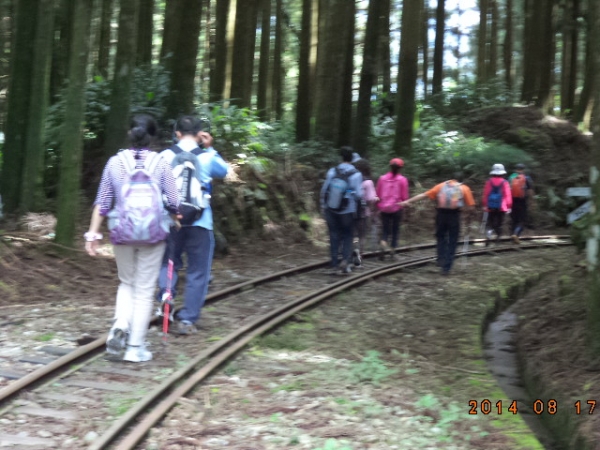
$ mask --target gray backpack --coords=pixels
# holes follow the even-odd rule
[[[328,209],[332,211],[337,212],[344,210],[347,206],[349,201],[349,195],[351,191],[349,183],[349,178],[357,172],[356,168],[342,173],[336,166],[335,173],[328,186],[325,196],[325,204]]]

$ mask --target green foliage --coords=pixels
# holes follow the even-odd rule
[[[264,152],[265,146],[259,139],[261,130],[270,129],[269,125],[260,122],[255,112],[247,108],[240,108],[234,105],[225,107],[222,102],[202,105],[196,110],[199,115],[208,118],[210,125],[210,132],[215,138],[215,146],[219,148],[219,152],[229,159],[243,159],[260,155]]]
[[[335,439],[328,439],[325,443],[323,447],[319,447],[314,449],[315,450],[352,450],[352,447],[351,447],[339,442]]]
[[[536,166],[535,160],[524,151],[503,143],[487,141],[480,137],[466,135],[459,131],[459,127],[451,121],[438,115],[431,107],[425,106],[420,115],[420,127],[414,131],[412,156],[405,166],[405,174],[414,179],[429,179],[442,180],[452,177],[455,172],[462,171],[466,178],[473,180],[481,180],[486,179],[493,163],[501,162],[508,167],[520,162],[532,167]],[[375,176],[384,173],[388,170],[389,159],[393,157],[394,121],[389,117],[374,124],[373,130],[374,134],[370,142],[370,161]]]
[[[586,214],[579,219],[572,223],[570,230],[570,236],[573,243],[577,250],[577,253],[581,253],[586,247],[587,241],[591,235],[590,230],[590,226],[593,222],[594,218],[592,214]]]
[[[462,83],[454,86],[437,95],[430,98],[429,103],[435,108],[436,112],[444,116],[454,117],[463,116],[475,109],[494,106],[496,107],[511,104],[516,100],[514,92],[508,89],[503,80],[497,78],[481,85],[474,82]]]
[[[380,353],[372,350],[367,352],[367,355],[363,358],[361,362],[353,364],[350,373],[354,381],[359,383],[363,382],[372,384],[375,386],[379,386],[383,380],[399,371],[395,369],[389,369],[379,357]]]
[[[55,334],[53,332],[49,332],[35,337],[35,340],[38,341],[43,342],[47,342],[51,340],[55,337]]]

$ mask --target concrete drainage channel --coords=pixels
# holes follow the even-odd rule
[[[514,304],[526,294],[528,290],[539,283],[543,279],[544,275],[539,275],[512,286],[507,292],[497,294],[494,307],[485,318],[482,330],[483,352],[488,368],[505,394],[507,401],[502,401],[496,398],[483,399],[477,406],[480,411],[494,415],[499,414],[499,407],[503,414],[519,414],[532,431],[543,446],[548,450],[560,450],[564,447],[557,444],[543,419],[554,405],[550,397],[534,398],[525,387],[532,384],[523,379],[519,358],[516,339],[516,329],[518,325],[518,315],[513,311]]]

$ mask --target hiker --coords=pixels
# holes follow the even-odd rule
[[[171,167],[157,154],[148,150],[148,146],[157,135],[157,126],[155,120],[146,115],[136,115],[132,119],[128,136],[131,147],[110,158],[104,169],[95,201],[88,232],[84,234],[86,252],[95,257],[102,236],[99,232],[104,217],[108,215],[108,224],[120,281],[116,297],[116,305],[113,324],[108,335],[106,350],[110,355],[120,355],[127,345],[123,359],[132,363],[152,360],[152,353],[145,347],[145,339],[152,313],[153,295],[163,256],[170,223],[162,202],[162,194],[166,199],[166,209],[173,215],[178,214],[179,197]],[[145,209],[146,215],[140,216],[135,208],[136,202],[127,197],[127,192],[134,192],[140,195],[140,190],[131,189],[130,178],[144,175],[140,172],[132,176],[136,168],[143,168],[151,177],[145,187],[156,188],[157,195],[154,199],[159,206],[156,217],[151,216],[152,211]]]
[[[510,184],[512,198],[511,223],[511,238],[516,245],[520,243],[520,236],[526,226],[527,220],[528,204],[534,197],[533,182],[530,176],[525,173],[525,165],[520,163],[515,166],[515,172],[509,176],[508,180]]]
[[[354,250],[353,255],[354,265],[360,267],[362,263],[362,259],[361,255],[364,253],[367,241],[372,232],[375,228],[374,222],[377,218],[376,209],[376,203],[378,199],[372,178],[370,165],[368,161],[364,159],[360,159],[352,164],[361,173],[363,180],[361,185],[362,189],[362,196],[360,201],[357,205],[356,230],[356,235],[358,239],[358,248]]]
[[[510,186],[505,178],[506,172],[503,164],[494,164],[490,173],[491,177],[487,181],[484,187],[482,199],[482,206],[487,213],[486,230],[486,247],[490,244],[494,232],[496,236],[496,242],[499,242],[502,231],[504,215],[510,213],[512,206],[512,198]]]
[[[200,317],[207,293],[214,250],[213,217],[210,205],[210,195],[205,192],[214,177],[221,179],[227,175],[228,165],[212,146],[213,138],[209,133],[202,131],[200,120],[192,116],[183,116],[176,121],[175,130],[178,143],[160,153],[172,166],[180,189],[182,224],[180,229],[172,228],[164,255],[160,273],[158,299],[162,300],[168,284],[168,267],[169,259],[173,260],[172,287],[172,298],[176,296],[178,272],[183,266],[182,255],[186,252],[186,278],[183,307],[178,311],[175,317],[174,332],[185,336],[197,331],[196,325]],[[189,185],[200,184],[194,191],[194,199],[190,198],[192,189]],[[182,180],[186,173],[189,179]],[[201,147],[197,144],[200,139]]]
[[[345,146],[340,149],[342,162],[328,171],[320,193],[320,206],[328,227],[330,238],[330,249],[331,261],[330,265],[332,272],[340,271],[345,274],[351,273],[350,259],[352,251],[354,225],[357,208],[357,204],[360,200],[362,195],[362,175],[351,163],[354,154],[351,147]],[[342,260],[339,262],[339,254],[340,244],[342,249]]]
[[[440,183],[427,191],[402,202],[401,206],[407,206],[412,202],[427,198],[436,202],[436,216],[437,264],[441,269],[442,275],[448,275],[452,267],[455,255],[456,247],[460,231],[461,212],[466,209],[466,227],[469,228],[474,210],[475,202],[470,188],[462,182],[462,173],[456,173],[453,179]]]
[[[384,252],[391,251],[392,257],[394,257],[394,252],[398,245],[400,224],[402,217],[402,209],[401,202],[409,198],[408,180],[400,173],[404,165],[403,159],[398,158],[394,158],[390,160],[390,171],[379,178],[377,182],[376,193],[378,198],[377,207],[380,213],[380,217],[382,228],[382,232],[380,244]]]

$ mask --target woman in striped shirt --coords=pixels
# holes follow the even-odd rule
[[[120,283],[117,291],[114,321],[107,340],[107,353],[120,356],[128,343],[123,359],[127,361],[138,362],[152,360],[152,353],[145,348],[145,339],[153,307],[153,296],[165,248],[166,233],[164,238],[158,233],[158,242],[151,243],[129,244],[120,242],[112,232],[111,235]],[[166,201],[165,209],[174,216],[178,215],[179,195],[170,165],[162,158],[148,149],[149,144],[157,135],[157,124],[149,115],[136,115],[132,119],[128,136],[131,147],[110,158],[104,169],[99,188],[94,204],[89,231],[84,235],[86,252],[94,257],[97,253],[98,243],[103,237],[99,232],[102,221],[119,201],[123,186],[129,181],[129,174],[132,167],[127,167],[127,161],[135,160],[135,168],[143,168],[149,171],[153,182],[157,185]]]

